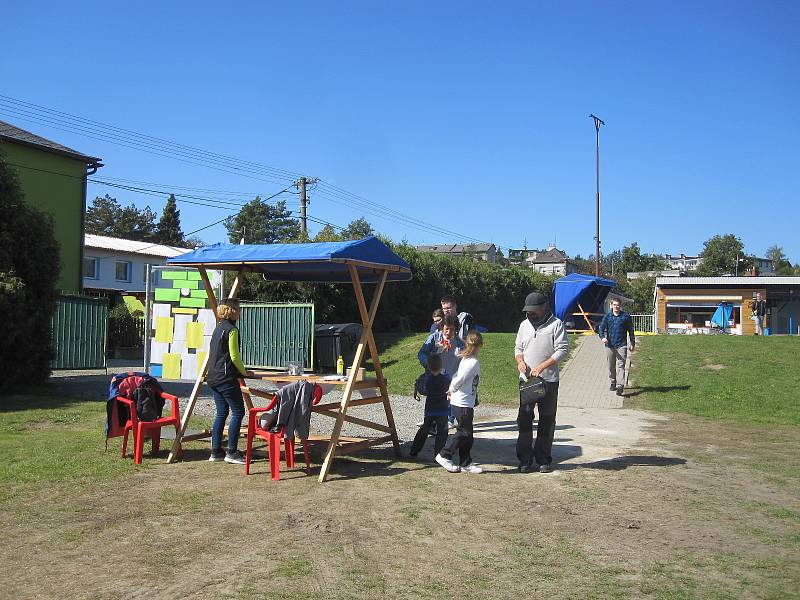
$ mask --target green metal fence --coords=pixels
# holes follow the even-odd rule
[[[242,303],[238,325],[243,362],[248,366],[283,369],[289,361],[301,361],[306,369],[313,369],[313,350],[315,322],[313,303],[292,304],[270,303]]]
[[[51,365],[53,369],[79,369],[102,368],[106,366],[106,350],[108,319],[108,299],[75,295],[63,295],[58,300],[56,309],[52,321],[52,337],[54,356]]]

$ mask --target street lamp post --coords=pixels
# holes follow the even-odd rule
[[[600,177],[599,154],[599,133],[601,125],[605,125],[603,120],[591,113],[589,117],[593,119],[596,130],[596,232],[595,239],[596,243],[595,262],[595,275],[600,277]]]

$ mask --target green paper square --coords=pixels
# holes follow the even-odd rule
[[[180,300],[180,307],[186,307],[205,308],[206,304],[206,300],[199,298],[189,298],[182,297]]]
[[[161,273],[161,278],[169,280],[183,280],[187,279],[187,272],[183,271],[178,272],[176,271],[166,271]]]
[[[199,281],[201,280],[201,276],[199,272],[195,271],[190,271],[188,272],[187,273],[187,278],[188,280]]]
[[[190,296],[193,298],[207,298],[208,296],[206,290],[196,289],[192,290]]]
[[[172,280],[173,288],[178,289],[187,288],[193,290],[199,289],[199,281],[181,280]]]
[[[173,289],[157,288],[155,291],[155,301],[160,302],[177,302],[180,298],[180,289]]]

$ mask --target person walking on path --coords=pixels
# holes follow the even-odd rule
[[[766,302],[762,298],[761,293],[757,291],[756,297],[752,304],[752,313],[755,321],[756,329],[756,335],[764,335],[764,322],[766,314]]]
[[[527,315],[520,325],[515,343],[515,357],[519,373],[528,377],[540,377],[545,381],[546,395],[537,401],[539,417],[535,445],[533,437],[534,404],[520,404],[517,422],[519,431],[516,449],[519,462],[519,471],[525,473],[534,470],[544,473],[552,472],[552,457],[551,453],[555,429],[559,381],[558,363],[568,354],[569,344],[563,322],[552,314],[546,297],[542,293],[534,292],[527,296],[523,310]]]
[[[245,413],[244,402],[238,378],[253,375],[245,367],[240,356],[238,330],[235,324],[239,317],[239,305],[237,300],[227,299],[217,307],[217,316],[220,320],[211,336],[207,378],[206,381],[212,391],[216,408],[216,415],[212,428],[212,437],[210,461],[223,461],[234,464],[245,464],[245,460],[238,448],[238,440],[242,421]],[[222,450],[222,439],[225,423],[230,412],[231,416],[229,427],[227,452]]]
[[[428,359],[428,370],[420,376],[415,384],[415,399],[420,395],[426,396],[424,412],[424,418],[413,441],[409,454],[412,458],[416,457],[422,449],[431,430],[435,430],[434,457],[442,450],[446,441],[448,431],[447,420],[450,414],[450,405],[448,397],[448,393],[452,378],[442,372],[442,360],[440,354],[432,354]]]
[[[636,342],[633,323],[629,314],[621,310],[621,302],[616,299],[611,302],[611,311],[604,316],[598,328],[600,338],[606,347],[606,354],[608,363],[610,383],[610,390],[615,391],[619,397],[623,394],[626,375],[625,371],[628,351],[634,352]]]

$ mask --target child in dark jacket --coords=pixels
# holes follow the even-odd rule
[[[447,394],[451,381],[451,376],[442,373],[442,357],[437,354],[432,354],[428,359],[427,365],[428,370],[418,378],[415,387],[415,395],[420,394],[426,396],[424,419],[414,439],[409,453],[412,458],[417,456],[422,449],[432,427],[436,424],[434,451],[435,457],[443,447],[447,439],[448,431],[447,419],[450,414],[450,406]]]

